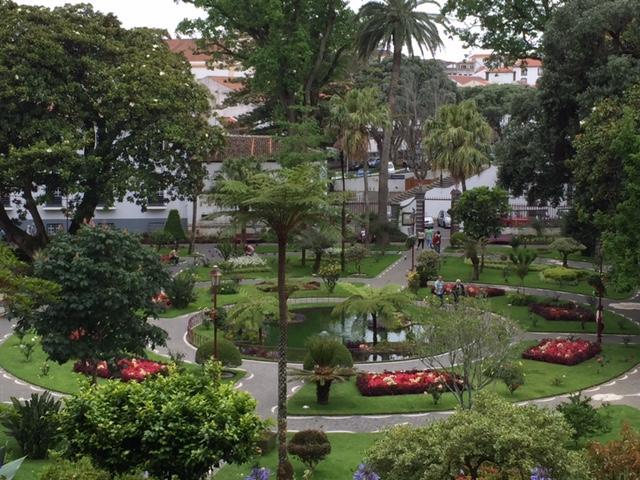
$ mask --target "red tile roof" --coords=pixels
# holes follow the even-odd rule
[[[529,58],[525,58],[527,59],[522,59],[517,61],[515,65],[519,67],[523,66],[530,67],[541,67],[543,66],[543,62],[541,60],[537,59]]]
[[[197,50],[196,39],[168,39],[166,42],[172,52],[183,54],[189,62],[203,62],[210,60],[210,56],[205,54],[196,53]]]
[[[485,85],[490,83],[482,77],[474,76],[452,75],[450,75],[449,78],[457,83],[461,85],[465,85],[469,83],[474,82]]]
[[[507,67],[499,67],[497,68],[496,68],[488,70],[489,73],[513,73],[513,68]]]
[[[240,77],[236,77],[214,76],[210,76],[213,80],[222,85],[235,91],[243,90],[244,86],[244,80]]]

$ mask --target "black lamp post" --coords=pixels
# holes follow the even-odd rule
[[[217,298],[218,288],[220,284],[222,273],[220,269],[217,265],[214,265],[210,273],[212,290],[212,296],[213,308],[211,312],[212,319],[213,323],[214,333],[214,357],[217,361],[218,357],[217,332]]]

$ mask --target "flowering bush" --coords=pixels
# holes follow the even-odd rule
[[[229,258],[226,262],[232,270],[246,270],[256,268],[262,268],[267,266],[267,261],[263,258],[255,254],[251,256],[243,256],[233,257]]]
[[[371,468],[364,464],[360,464],[356,472],[354,471],[353,480],[380,480],[381,477],[373,471],[372,472]]]
[[[482,287],[474,285],[465,285],[465,294],[470,297],[476,297],[480,296],[485,297],[492,297],[501,296],[505,295],[506,291],[504,289],[492,287]],[[445,295],[452,295],[456,283],[445,283]],[[431,290],[433,294],[435,290],[433,286]]]
[[[249,475],[244,480],[269,480],[270,476],[270,470],[264,467],[254,467],[251,471]]]
[[[157,295],[152,298],[152,302],[158,306],[162,309],[165,310],[171,307],[171,302],[169,298],[169,297],[164,290],[161,290]]]
[[[601,351],[601,347],[596,343],[581,339],[574,340],[560,339],[543,339],[538,345],[528,348],[522,355],[523,358],[533,360],[566,365],[574,365],[580,363],[593,357]]]
[[[541,316],[547,320],[554,321],[570,321],[591,322],[595,322],[595,316],[593,312],[583,307],[579,306],[574,303],[567,303],[558,305],[541,303],[534,303],[529,306],[529,310],[534,313]]]
[[[149,375],[163,374],[167,373],[167,365],[146,359],[121,359],[116,363],[120,374],[115,376],[110,370],[106,361],[101,361],[96,364],[86,361],[77,361],[72,369],[76,372],[92,375],[95,367],[95,374],[101,378],[114,378],[118,376],[124,381],[144,381]]]
[[[418,394],[430,392],[434,388],[438,388],[444,392],[451,381],[462,382],[458,376],[454,380],[451,375],[431,370],[409,370],[407,371],[385,371],[381,373],[362,373],[357,376],[356,383],[357,388],[363,396],[377,396],[411,394]]]

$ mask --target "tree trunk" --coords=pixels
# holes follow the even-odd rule
[[[322,251],[320,250],[321,251],[316,250],[315,253],[314,263],[313,268],[313,273],[318,273],[320,266],[322,258]]]
[[[278,445],[278,471],[277,480],[292,480],[292,468],[288,459],[287,448],[287,359],[288,337],[288,319],[287,300],[286,277],[286,262],[287,236],[281,232],[277,232],[278,236],[278,286],[279,320],[278,365],[278,406],[277,423]]]
[[[400,71],[402,56],[402,44],[399,37],[394,36],[394,48],[392,69],[388,97],[388,101],[391,124],[386,127],[384,131],[383,145],[381,155],[378,194],[378,222],[383,227],[387,222],[388,188],[388,164],[391,157],[391,142],[394,128],[393,123],[396,111],[396,96],[400,75]],[[384,228],[378,242],[384,244],[388,243],[388,234]]]
[[[345,165],[344,152],[341,152],[340,158],[341,162],[342,191],[341,223],[341,250],[340,254],[341,272],[344,273],[346,268],[345,248],[346,240],[346,198],[345,175]]]
[[[563,260],[562,266],[565,268],[568,268],[568,254],[562,254]]]
[[[372,317],[373,337],[373,346],[377,345],[378,341],[378,332],[377,315],[376,313],[372,313]]]
[[[481,242],[481,256],[480,273],[483,273],[484,269],[485,261],[486,245],[484,239],[483,239],[479,242]]]
[[[479,258],[476,256],[474,256],[470,258],[473,268],[473,273],[472,280],[476,281],[479,280],[480,274],[479,262]]]
[[[0,207],[0,227],[5,231],[7,241],[16,246],[26,255],[30,258],[33,258],[36,252],[42,248],[44,248],[48,242],[48,238],[45,231],[40,231],[36,230],[36,235],[30,235],[26,232],[15,225],[9,217],[4,208]]]
[[[370,217],[369,213],[368,190],[368,158],[364,158],[363,170],[364,190],[363,194],[364,208],[364,229],[366,234],[363,240],[365,246],[368,246],[370,235],[369,228],[370,230]]]
[[[462,192],[466,192],[467,188],[466,184],[466,180],[463,176],[461,180]]]
[[[306,266],[306,248],[302,247],[301,252],[301,266],[304,267]]]
[[[321,405],[328,405],[329,401],[330,390],[332,381],[327,379],[323,384],[316,382],[316,393],[317,403]]]
[[[196,231],[197,217],[197,208],[198,196],[199,192],[197,189],[194,193],[193,205],[192,210],[192,220],[190,240],[188,251],[189,254],[192,254],[195,248]]]

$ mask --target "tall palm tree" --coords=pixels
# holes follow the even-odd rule
[[[393,48],[393,56],[392,71],[388,96],[388,102],[391,119],[395,118],[396,108],[396,101],[402,57],[402,48],[406,47],[410,55],[414,55],[414,43],[418,45],[420,52],[424,53],[425,46],[433,55],[442,42],[436,26],[442,21],[439,15],[417,10],[424,5],[434,5],[439,7],[438,3],[432,0],[381,0],[367,2],[360,10],[359,15],[362,20],[357,37],[357,49],[361,59],[367,59],[381,47],[386,49]],[[393,128],[386,128],[384,132],[379,176],[378,213],[379,223],[384,224],[387,220],[388,186],[388,166]]]
[[[388,108],[380,101],[378,89],[372,87],[368,88],[351,90],[344,97],[334,96],[331,100],[331,115],[332,123],[339,132],[338,137],[338,145],[346,157],[347,165],[349,160],[356,162],[363,162],[364,178],[364,193],[365,215],[364,222],[367,236],[369,232],[368,191],[368,159],[369,139],[372,131],[385,127],[389,122]]]
[[[458,104],[443,106],[438,112],[435,119],[425,124],[425,147],[432,161],[432,168],[448,171],[454,179],[462,184],[462,192],[466,191],[466,179],[481,172],[484,166],[490,164],[489,153],[489,147],[493,134],[493,130],[477,109],[473,101],[465,101]]]
[[[393,285],[389,285],[381,289],[369,287],[354,288],[352,294],[343,302],[334,307],[332,314],[336,316],[345,315],[371,315],[372,320],[373,340],[373,344],[376,345],[378,341],[378,322],[380,321],[388,326],[391,325],[398,315],[404,312],[412,306],[412,301],[409,295],[399,287]]]

